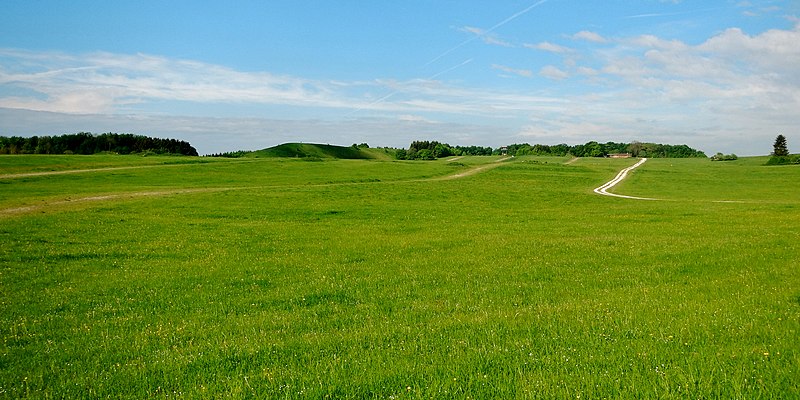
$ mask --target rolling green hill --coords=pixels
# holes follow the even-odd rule
[[[248,156],[253,157],[279,157],[302,158],[339,159],[372,159],[377,158],[373,153],[364,149],[324,144],[298,143],[286,143],[280,145],[250,153]]]

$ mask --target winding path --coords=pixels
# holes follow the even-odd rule
[[[477,174],[477,173],[498,167],[500,162],[501,163],[512,159],[512,157],[504,157],[487,164],[483,164],[469,169],[465,171],[450,175],[434,178],[428,180],[449,180],[458,179]]]
[[[257,187],[221,187],[217,188],[200,188],[134,192],[89,196],[50,202],[41,204],[17,207],[5,209],[0,209],[0,215],[6,215],[28,213],[48,207],[86,202],[103,201],[130,198],[198,193],[249,189],[253,189]],[[512,157],[504,157],[487,164],[476,166],[455,174],[418,180],[398,181],[394,182],[437,181],[459,179],[492,169],[499,166],[506,161],[512,160]],[[0,175],[3,179],[33,176],[52,175],[75,173],[118,170],[125,169],[176,166],[172,164],[164,165],[117,167],[77,170],[38,172]],[[614,179],[595,189],[594,192],[601,195],[638,200],[657,200],[657,199],[628,196],[611,193],[607,191],[623,180],[629,172],[643,164],[648,159],[644,158],[634,165],[620,171]],[[339,183],[343,185],[352,183]],[[577,158],[569,161],[574,162]],[[326,186],[331,184],[322,184]]]
[[[615,197],[630,199],[641,200],[655,200],[657,199],[622,195],[617,194],[608,192],[607,190],[612,188],[623,180],[624,180],[628,173],[632,171],[646,162],[648,158],[643,158],[635,164],[620,171],[615,178],[610,181],[599,187],[594,189],[594,192],[601,195]]]
[[[87,173],[102,172],[135,169],[158,168],[165,167],[176,167],[205,164],[210,162],[189,162],[187,163],[161,164],[135,165],[127,166],[117,166],[81,169],[72,169],[49,171],[26,172],[18,173],[0,174],[0,179],[11,179],[42,176],[72,174]],[[225,161],[227,163],[237,163],[254,162],[249,160]]]
[[[0,215],[12,215],[29,213],[55,206],[92,202],[158,196],[165,196],[209,192],[220,192],[224,191],[269,188],[266,186],[244,186],[242,187],[228,187],[194,188],[166,190],[130,192],[106,194],[64,199],[31,205],[0,209]],[[0,179],[11,179],[35,176],[60,175],[65,174],[97,172],[132,169],[177,166],[190,164],[154,164],[156,165],[111,167],[57,171],[49,171],[8,174],[0,174]],[[473,175],[499,166],[504,161],[512,160],[512,157],[504,157],[487,164],[478,165],[461,172],[444,176],[420,179],[413,179],[393,181],[394,183],[436,181],[458,179]],[[310,186],[329,186],[363,184],[358,182],[340,182],[336,183],[310,184]]]

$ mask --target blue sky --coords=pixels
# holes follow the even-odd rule
[[[512,143],[577,144],[589,141],[647,141],[691,145],[708,153],[767,154],[779,132],[800,149],[800,1],[659,0],[572,1],[568,0],[486,1],[150,1],[5,1],[0,18],[0,135],[49,135],[79,132],[127,132],[188,140],[202,153],[258,149],[290,141],[405,147],[413,140],[435,140],[462,145],[500,146]]]

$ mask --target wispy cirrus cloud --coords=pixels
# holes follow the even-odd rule
[[[57,53],[31,52],[3,49],[0,53],[4,65],[24,66],[25,71],[16,71],[3,67],[0,71],[0,84],[8,87],[23,88],[35,95],[26,97],[8,95],[0,97],[0,106],[61,112],[82,113],[111,112],[146,101],[161,100],[201,102],[247,102],[265,104],[344,106],[332,94],[331,85],[293,77],[275,75],[264,72],[241,72],[220,66],[187,60],[178,60],[141,54],[125,55],[99,52],[90,54],[72,55]]]
[[[750,34],[739,28],[725,29],[695,44],[649,34],[615,38],[588,31],[562,35],[563,43],[556,40],[517,47],[521,57],[512,61],[485,60],[493,75],[525,76],[524,86],[491,88],[479,81],[438,79],[455,68],[480,64],[471,58],[428,78],[325,81],[258,71],[240,71],[220,65],[150,55],[101,53],[75,54],[0,49],[0,106],[5,127],[18,120],[34,124],[58,116],[47,112],[21,118],[22,109],[74,114],[60,119],[75,126],[97,120],[99,129],[118,130],[112,123],[151,129],[164,129],[201,138],[217,137],[210,131],[272,132],[274,139],[298,135],[308,141],[338,137],[336,131],[358,133],[359,141],[386,135],[399,139],[391,144],[402,145],[415,135],[434,134],[460,144],[484,131],[492,135],[478,144],[491,145],[496,140],[576,141],[584,140],[680,140],[705,150],[765,155],[769,148],[752,149],[752,143],[770,143],[776,133],[789,132],[800,124],[800,69],[800,20],[793,27]],[[243,107],[252,118],[225,113],[226,106]],[[212,117],[190,110],[215,109]],[[164,106],[176,102],[183,104],[179,112]],[[561,63],[535,57],[564,57]],[[531,48],[551,54],[536,54]]]
[[[504,47],[514,47],[514,45],[507,41],[500,39],[499,36],[486,30],[479,28],[466,26],[460,29],[463,31],[475,35],[475,38],[479,38],[485,43],[490,45],[494,45]]]
[[[548,65],[541,68],[539,74],[544,77],[555,80],[561,80],[565,79],[569,77],[569,73],[552,65]]]
[[[550,0],[540,0],[513,14],[489,28],[484,30],[479,28],[467,27],[462,28],[462,31],[473,33],[474,36],[441,53],[426,63],[425,66],[429,65],[439,60],[445,56],[478,38],[483,38],[488,35],[492,35],[499,43],[490,43],[494,40],[489,39],[489,44],[508,43],[498,39],[493,34],[494,31],[509,23],[526,14],[532,10],[548,2]]]
[[[599,34],[595,32],[589,31],[584,30],[576,33],[570,37],[576,40],[582,40],[597,43],[605,43],[609,41]]]
[[[330,109],[404,113],[433,112],[475,114],[488,114],[486,104],[505,103],[506,94],[485,89],[473,89],[452,86],[432,78],[400,81],[389,79],[366,81],[321,81],[261,72],[244,72],[213,64],[140,54],[130,55],[103,53],[72,55],[57,53],[6,50],[0,50],[0,103],[0,107],[55,112],[89,114],[138,113],[150,111],[162,102],[181,102],[189,104],[224,104],[254,107],[268,113],[272,106],[312,109]],[[526,102],[532,108],[551,99],[527,97]],[[516,74],[525,75],[525,70],[516,70]]]
[[[506,73],[515,75],[523,77],[529,78],[533,76],[533,71],[526,69],[517,69],[502,65],[496,64],[492,64],[492,69],[498,70]]]
[[[536,44],[524,44],[523,47],[531,49],[540,50],[560,54],[565,54],[573,52],[574,50],[570,48],[563,46],[551,43],[552,42],[541,42]]]

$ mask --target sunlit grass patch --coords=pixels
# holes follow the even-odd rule
[[[446,162],[298,161],[181,166],[147,173],[142,170],[117,181],[109,174],[58,176],[30,182],[12,180],[3,204],[15,204],[23,193],[31,193],[26,201],[67,196],[76,184],[83,195],[135,190],[233,187],[238,189],[119,199],[2,216],[0,259],[0,389],[12,397],[187,397],[390,398],[470,397],[474,398],[797,397],[797,334],[800,322],[800,282],[796,270],[798,212],[792,196],[749,178],[751,198],[771,194],[775,200],[750,203],[715,203],[716,197],[675,191],[668,181],[648,182],[668,165],[649,161],[618,189],[674,201],[644,202],[595,196],[590,190],[611,178],[632,160],[580,160],[570,165],[525,157],[459,180],[430,181],[481,161],[465,157],[463,167],[448,166]],[[698,161],[682,165],[670,178],[681,186],[681,176],[710,188],[726,169],[707,175]],[[744,164],[738,172],[762,176],[761,166]]]

